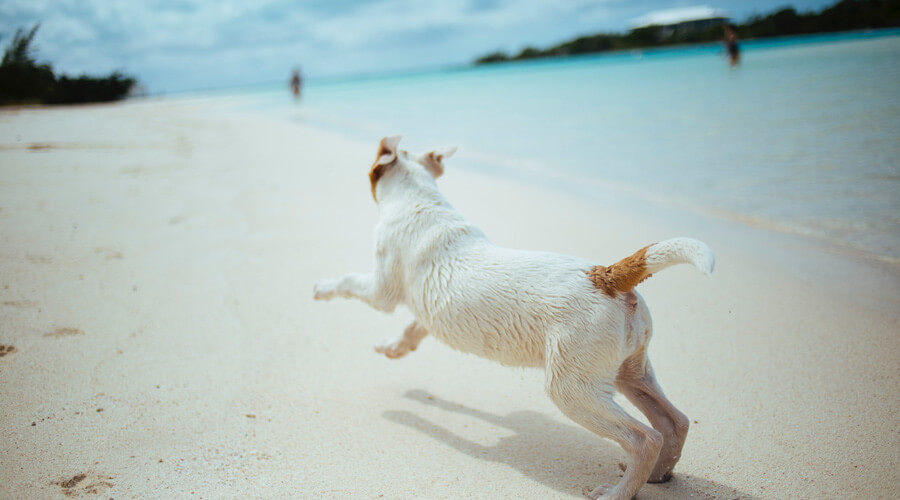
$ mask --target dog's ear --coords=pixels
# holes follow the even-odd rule
[[[381,140],[377,154],[376,165],[387,165],[393,162],[397,159],[397,147],[401,138],[400,134],[395,136],[385,137]]]
[[[376,157],[376,161],[373,165],[369,175],[373,198],[377,201],[376,190],[376,186],[378,182],[388,169],[388,166],[394,163],[398,159],[397,146],[401,138],[400,134],[395,136],[385,137],[380,141],[379,149]]]
[[[418,158],[418,160],[431,174],[435,178],[441,177],[444,169],[442,160],[453,155],[457,149],[456,147],[449,147],[426,153]]]

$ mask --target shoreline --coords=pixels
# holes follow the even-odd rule
[[[596,179],[585,179],[579,184],[573,176],[541,170],[513,173],[511,169],[501,168],[485,173],[463,166],[466,173],[490,177],[499,182],[504,180],[542,190],[549,190],[563,197],[574,197],[592,206],[602,207],[615,213],[629,212],[637,215],[642,225],[651,224],[658,227],[658,236],[644,244],[679,235],[669,232],[662,221],[675,221],[688,232],[687,236],[715,232],[729,235],[721,239],[731,245],[752,249],[767,266],[783,266],[802,279],[825,289],[836,296],[846,295],[848,290],[854,290],[848,300],[877,304],[885,311],[898,311],[898,303],[895,298],[900,291],[900,263],[887,256],[877,255],[844,242],[835,241],[820,235],[804,233],[777,222],[689,203],[682,199],[659,193],[640,192],[634,187]],[[465,152],[460,150],[456,155],[464,159]]]
[[[702,183],[694,164],[683,154],[675,154],[673,165],[680,165],[694,181],[678,184],[678,176],[654,167],[670,160],[665,151],[674,154],[677,148],[670,144],[660,148],[656,154],[629,156],[626,149],[610,148],[612,154],[606,157],[607,164],[615,162],[620,168],[594,167],[584,155],[571,155],[566,165],[553,164],[553,151],[539,144],[522,144],[519,150],[513,141],[485,142],[463,131],[459,113],[449,118],[453,125],[430,135],[425,131],[421,138],[430,141],[450,140],[478,157],[473,164],[517,178],[523,176],[517,170],[525,163],[525,168],[543,170],[546,177],[553,177],[558,169],[570,171],[568,182],[577,187],[587,179],[629,192],[636,198],[648,198],[666,205],[678,204],[689,210],[704,209],[718,216],[787,233],[794,233],[822,241],[850,254],[875,258],[894,265],[900,265],[896,236],[897,222],[891,211],[892,165],[887,159],[893,150],[888,136],[864,127],[857,135],[875,143],[864,151],[853,141],[846,142],[847,157],[841,157],[840,149],[819,147],[819,142],[835,143],[824,138],[833,132],[825,128],[811,133],[800,120],[787,129],[802,131],[767,154],[755,154],[746,145],[772,141],[779,138],[747,132],[767,127],[741,127],[742,120],[764,122],[770,118],[740,108],[741,96],[760,85],[759,74],[766,72],[777,74],[780,62],[761,58],[742,72],[729,72],[733,77],[715,87],[734,93],[726,99],[714,93],[705,97],[715,103],[718,110],[735,104],[734,117],[743,113],[746,118],[729,123],[730,113],[719,114],[718,119],[734,130],[731,134],[718,134],[716,143],[721,144],[730,136],[747,137],[744,142],[734,141],[718,149],[697,144],[708,159],[696,163],[709,177],[710,190],[693,189]],[[330,131],[356,139],[368,138],[383,132],[409,130],[428,118],[412,110],[412,119],[396,116],[384,119],[377,107],[402,98],[399,82],[407,80],[424,86],[412,102],[419,106],[442,106],[434,97],[441,94],[435,82],[441,80],[442,72],[415,72],[376,79],[373,84],[364,79],[354,83],[309,85],[310,100],[293,107],[286,92],[238,92],[213,103],[238,111],[276,117]],[[894,46],[899,29],[874,32],[881,41],[872,41],[872,33],[861,32],[841,33],[835,41],[847,50],[848,39],[869,44],[878,42],[879,50],[884,51],[886,42]],[[456,97],[478,73],[472,72],[446,77],[450,108],[466,108],[468,101]],[[578,136],[578,130],[561,126],[567,133],[547,136],[551,143],[558,140],[567,147],[586,152],[594,140],[590,135]],[[814,44],[779,40],[775,46],[786,50],[802,50],[805,57],[822,57],[821,36],[817,36]],[[746,159],[746,168],[721,168],[708,162],[710,156],[730,156]],[[850,106],[844,127],[863,126],[857,121],[867,116],[874,122],[878,117]],[[766,168],[775,161],[793,156],[807,159],[781,173]],[[697,124],[704,116],[689,115],[692,126],[686,128],[700,131],[694,136],[688,134],[681,137],[698,140],[704,132]],[[845,123],[843,116],[827,116],[814,118],[810,123]],[[602,120],[595,123],[599,135],[608,134],[616,125]],[[641,128],[630,130],[626,137],[641,138],[641,130],[652,129],[652,122],[645,121]],[[352,106],[346,106],[344,100],[353,94],[373,92],[370,99],[351,99]],[[625,139],[630,148],[651,149],[651,143]],[[837,89],[819,89],[826,94],[811,93],[809,106]],[[656,108],[638,108],[627,111],[639,114],[672,104],[657,101]],[[880,117],[887,125],[878,130],[888,130],[895,119],[885,115]],[[487,82],[515,84],[499,75]],[[676,79],[675,84],[697,86],[697,81]],[[659,121],[677,120],[678,116],[663,113]],[[785,88],[800,84],[796,79],[787,78]],[[642,102],[640,95],[626,95],[636,103]],[[665,94],[666,88],[651,87],[657,93]],[[561,98],[561,106],[570,106],[571,102]],[[536,157],[545,163],[532,166]],[[542,108],[543,116],[556,116]],[[576,142],[563,142],[569,137],[578,138]],[[503,120],[495,120],[494,126],[503,126]],[[564,91],[565,87],[557,86],[550,90]],[[646,172],[643,177],[628,172]],[[753,178],[753,169],[762,173]],[[691,66],[693,72],[701,71],[697,66]],[[785,120],[790,114],[781,114],[780,119]],[[653,129],[656,133],[664,133],[665,129]],[[833,53],[836,49],[827,49],[825,54]],[[610,111],[622,113],[621,109],[614,108]],[[859,106],[870,106],[860,100]],[[500,107],[506,113],[515,111]],[[845,89],[854,88],[847,82]],[[689,94],[684,98],[698,99]],[[617,185],[607,179],[617,179]],[[742,199],[745,203],[731,203]]]
[[[541,165],[531,165],[524,171],[510,165],[490,165],[484,173],[472,165],[462,165],[461,169],[472,173],[489,175],[538,186],[548,187],[557,191],[591,199],[598,203],[603,203],[602,196],[589,192],[593,189],[614,200],[619,204],[631,202],[643,203],[655,206],[657,210],[676,210],[682,213],[689,213],[751,228],[759,229],[793,238],[808,240],[810,247],[819,247],[820,251],[870,263],[877,266],[900,279],[900,258],[879,254],[868,248],[852,244],[844,240],[821,233],[812,228],[791,224],[786,221],[743,213],[693,202],[689,199],[658,190],[649,192],[636,185],[625,182],[599,178],[579,178],[574,174],[554,172]],[[182,96],[176,97],[154,96],[131,99],[118,104],[112,103],[95,103],[58,106],[18,106],[0,109],[0,114],[7,112],[15,114],[24,111],[44,111],[99,108],[122,105],[127,106],[148,106],[163,105],[208,107],[210,103],[223,99],[231,102],[228,110],[210,108],[206,112],[228,116],[242,115],[265,121],[270,120],[307,127],[342,136],[351,141],[363,143],[362,134],[358,129],[345,137],[340,132],[340,125],[331,124],[321,128],[305,123],[299,123],[295,116],[289,117],[258,111],[248,111],[245,102],[238,103],[242,95],[229,96]],[[471,163],[486,165],[490,160],[480,155],[475,158],[468,158]],[[0,150],[17,148],[0,143]],[[515,164],[521,158],[509,157]],[[33,148],[41,148],[42,144],[32,144]],[[341,125],[348,126],[345,120]],[[900,27],[893,30],[900,32]]]
[[[810,246],[818,246],[823,251],[859,260],[871,262],[875,265],[886,266],[900,279],[900,259],[877,253],[870,249],[818,232],[811,228],[792,224],[785,221],[747,214],[697,203],[670,192],[650,191],[640,186],[623,182],[597,178],[579,178],[575,175],[551,171],[542,167],[533,165],[525,170],[517,170],[511,166],[492,167],[487,170],[487,174],[515,181],[541,186],[593,200],[599,204],[613,202],[619,206],[629,203],[647,204],[657,211],[674,210],[683,214],[693,214],[700,217],[715,219],[727,224],[736,224],[749,229],[759,229],[793,238],[808,240]],[[462,169],[478,174],[478,169],[463,165]],[[478,159],[479,164],[486,160]]]
[[[457,69],[469,69],[473,67],[491,67],[497,65],[522,64],[592,58],[611,57],[634,58],[636,54],[645,55],[664,54],[668,52],[681,52],[687,54],[713,52],[722,52],[722,41],[697,42],[659,46],[639,47],[628,49],[609,50],[560,56],[551,56],[531,57],[523,59],[512,59],[482,63],[474,63],[470,66],[464,66]],[[785,42],[793,42],[793,44],[818,43],[883,37],[900,35],[900,27],[884,27],[813,33],[771,36],[759,38],[742,38],[740,43],[743,51],[749,48],[766,50],[774,47],[778,47]]]
[[[532,113],[559,126],[520,126],[506,118],[485,118],[488,135],[466,126],[466,111],[451,112],[441,124],[408,137],[422,145],[454,143],[468,153],[474,169],[501,173],[513,178],[543,176],[555,182],[560,178],[578,188],[587,181],[640,198],[694,210],[700,207],[719,216],[821,240],[857,256],[858,252],[900,265],[896,233],[898,221],[892,210],[892,189],[897,184],[889,158],[894,149],[888,131],[897,118],[888,111],[872,114],[874,90],[865,99],[851,94],[844,110],[809,114],[811,109],[825,110],[828,97],[841,89],[818,86],[791,98],[773,91],[765,102],[785,110],[796,100],[799,112],[784,111],[773,117],[749,105],[760,100],[754,89],[764,92],[764,74],[782,74],[787,89],[800,84],[798,75],[781,71],[790,50],[811,64],[804,71],[822,74],[821,58],[861,50],[841,41],[839,49],[790,45],[761,57],[741,72],[709,71],[709,96],[688,92],[684,99],[707,99],[718,112],[710,116],[680,108],[669,99],[641,97],[640,93],[622,92],[612,83],[608,90],[629,105],[590,108],[571,118],[555,110],[574,106],[580,99],[591,99],[589,73],[628,80],[643,71],[662,72],[678,67],[689,76],[711,68],[710,60],[687,67],[684,62],[615,71],[586,65],[573,68],[573,97],[559,96],[558,103],[541,105]],[[389,131],[417,130],[419,124],[431,118],[420,112],[382,114],[379,108],[406,99],[400,80],[376,85],[361,84],[333,91],[325,89],[296,108],[273,92],[235,103],[234,107],[316,127],[361,140]],[[414,108],[457,109],[487,105],[487,97],[504,98],[493,88],[512,85],[522,93],[517,99],[541,98],[549,92],[564,92],[567,87],[558,78],[522,70],[537,81],[532,87],[517,87],[512,77],[501,72],[485,80],[472,73],[438,82],[434,77],[417,80],[417,91],[408,97]],[[885,50],[899,39],[892,36],[875,40],[861,39],[860,44],[873,50],[879,65],[888,61]],[[764,132],[773,128],[753,125],[782,120],[783,133]],[[498,104],[498,116],[518,116],[514,107]],[[684,77],[672,83],[697,89],[697,78]],[[849,130],[858,126],[857,134],[833,134],[827,123]],[[676,140],[687,141],[698,154],[679,152]],[[865,58],[840,63],[868,68]],[[885,93],[884,78],[861,84],[871,84]],[[657,85],[647,90],[665,96],[667,90]],[[665,144],[654,148],[653,134],[659,134]],[[621,125],[606,116],[629,116]],[[540,91],[542,78],[557,82]],[[722,166],[712,158],[736,158]],[[678,124],[684,119],[686,127],[656,126],[665,123]],[[721,125],[703,127],[704,119]],[[771,148],[753,148],[762,143],[772,143]],[[658,113],[657,120],[638,118]],[[841,88],[854,88],[850,79]],[[465,92],[477,92],[471,101]],[[866,126],[880,121],[886,126]]]
[[[580,177],[574,173],[568,174],[550,170],[547,166],[512,156],[499,156],[490,153],[463,151],[461,156],[467,160],[460,168],[471,173],[481,173],[536,185],[548,185],[553,189],[586,197],[595,197],[598,202],[603,202],[597,195],[587,194],[592,188],[620,201],[626,198],[633,202],[647,203],[659,207],[669,205],[679,211],[695,213],[751,228],[757,228],[789,236],[807,239],[829,249],[834,253],[893,267],[894,273],[900,273],[900,258],[882,254],[871,248],[861,245],[856,245],[810,226],[794,224],[784,220],[739,212],[723,207],[715,207],[693,201],[689,198],[656,189],[650,190],[643,186],[622,181],[615,181],[598,177]],[[275,116],[267,112],[248,111],[242,107],[240,114],[278,120],[286,123],[299,124],[338,134],[352,124],[347,119],[311,125],[295,116]],[[364,136],[373,136],[361,130],[369,127],[360,127],[344,137],[356,142],[362,142]]]
[[[431,338],[401,361],[373,354],[371,344],[400,333],[411,317],[405,310],[387,316],[353,301],[313,302],[312,285],[318,278],[367,269],[372,263],[371,232],[377,216],[366,175],[377,145],[295,123],[203,105],[167,101],[0,113],[0,134],[18,148],[0,148],[0,344],[16,347],[0,358],[0,436],[0,496],[14,498],[103,495],[107,497],[371,497],[410,498],[461,497],[578,498],[601,483],[618,481],[623,451],[567,420],[544,395],[542,371],[512,369],[453,351]],[[613,262],[650,242],[684,234],[703,240],[717,253],[717,268],[710,280],[684,265],[664,271],[638,287],[653,312],[656,333],[649,349],[660,384],[694,423],[672,482],[642,487],[641,499],[892,497],[897,493],[900,440],[893,417],[900,400],[897,276],[849,257],[830,254],[812,241],[620,196],[605,203],[542,184],[465,169],[466,151],[459,151],[438,183],[453,205],[499,245],[579,255],[601,263]]]

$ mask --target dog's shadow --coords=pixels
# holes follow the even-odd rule
[[[404,397],[426,405],[477,419],[512,431],[514,435],[501,437],[495,445],[487,446],[467,440],[428,420],[408,411],[390,411],[383,414],[384,418],[418,431],[476,459],[504,463],[520,471],[525,475],[560,492],[577,497],[585,495],[601,483],[616,483],[621,476],[626,458],[623,451],[613,443],[606,441],[579,427],[562,424],[538,412],[528,411],[514,412],[506,416],[500,416],[447,401],[421,390],[411,390]],[[676,473],[668,483],[645,485],[638,494],[640,499],[683,499],[709,497],[712,490],[718,492],[713,497],[753,499],[758,497],[706,479],[680,473]]]

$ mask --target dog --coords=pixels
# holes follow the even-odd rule
[[[410,353],[429,333],[455,349],[488,358],[506,365],[544,368],[546,393],[566,416],[597,435],[617,442],[626,452],[630,461],[618,485],[602,485],[591,491],[590,498],[631,499],[645,482],[666,482],[680,457],[690,420],[670,403],[658,384],[646,353],[652,326],[648,308],[634,287],[652,274],[675,264],[690,263],[709,276],[714,267],[715,256],[706,244],[690,238],[675,238],[650,245],[611,265],[603,266],[582,259],[554,253],[508,249],[494,246],[479,229],[455,210],[439,190],[436,181],[444,172],[443,160],[455,153],[455,148],[414,155],[398,149],[400,135],[382,139],[369,175],[372,193],[380,213],[375,231],[376,259],[374,272],[320,280],[314,286],[314,299],[356,298],[387,314],[402,304],[409,308],[415,319],[398,338],[377,344],[374,350],[394,359]],[[612,398],[618,390],[646,416],[652,428],[631,417]]]

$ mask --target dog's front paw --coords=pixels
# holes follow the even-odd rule
[[[329,300],[335,297],[336,293],[337,280],[333,279],[321,279],[314,286],[314,300]]]
[[[383,340],[374,346],[375,352],[382,354],[391,359],[396,359],[402,357],[412,351],[415,350],[416,346],[412,346],[401,337],[397,339],[387,339]]]

